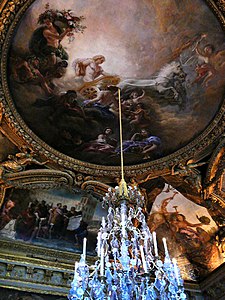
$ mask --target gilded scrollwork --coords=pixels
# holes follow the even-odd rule
[[[82,182],[81,187],[82,189],[87,191],[91,191],[95,194],[102,196],[107,192],[110,185],[106,184],[96,180],[94,180],[89,177],[88,180]]]
[[[225,168],[225,138],[223,134],[222,136],[210,159],[207,170],[205,178],[205,183],[204,181],[206,193],[206,197],[209,197],[214,194],[218,196],[219,197],[224,198],[225,193],[223,191],[221,187],[224,172]]]
[[[168,172],[168,169],[178,161],[184,161],[194,156],[198,153],[200,153],[222,134],[225,122],[224,112],[222,111],[217,115],[218,119],[218,123],[214,122],[209,130],[209,134],[205,132],[193,142],[189,145],[181,149],[174,154],[164,158],[156,160],[156,161],[134,166],[126,166],[124,170],[127,177],[137,176],[141,177],[146,176],[154,178],[155,176],[155,172],[163,173]],[[26,144],[30,145],[35,153],[37,153],[56,163],[61,168],[66,168],[78,171],[78,172],[101,177],[107,176],[116,177],[120,176],[120,171],[118,167],[108,166],[108,167],[90,164],[74,160],[76,159],[70,159],[61,153],[56,151],[39,140],[37,143],[38,138],[33,139],[34,134],[28,135],[25,130],[21,128],[15,118],[9,112],[4,114],[8,122],[9,126],[13,126],[13,130],[21,139],[21,145],[23,144],[24,138]]]
[[[222,10],[220,11],[225,12],[225,0],[218,0],[218,7]]]
[[[0,18],[0,43],[1,45],[4,41],[6,36],[6,32],[8,27],[11,23],[15,17],[15,14],[18,10],[26,1],[27,0],[15,0],[13,1],[8,1],[4,8],[3,6]]]
[[[223,256],[225,259],[225,218],[223,217],[218,217],[216,221],[217,221],[217,226],[218,224],[219,229],[216,235],[216,239],[217,245],[220,251],[220,252]]]

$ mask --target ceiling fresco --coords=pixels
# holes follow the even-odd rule
[[[118,113],[118,86],[121,90],[123,133],[123,148],[125,163],[129,165],[149,162],[173,153],[186,145],[206,129],[216,115],[222,103],[224,90],[225,56],[224,33],[217,19],[203,0],[179,1],[171,0],[160,6],[154,1],[111,1],[44,1],[40,0],[34,2],[27,10],[17,26],[11,41],[8,65],[8,82],[11,95],[15,106],[25,123],[41,140],[62,153],[84,162],[115,166],[120,164],[119,154]]]

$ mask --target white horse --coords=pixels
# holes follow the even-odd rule
[[[153,79],[148,79],[138,80],[128,79],[123,81],[121,85],[126,86],[126,85],[138,87],[152,87],[157,91],[160,93],[164,93],[167,91],[172,91],[173,95],[175,99],[178,99],[179,95],[179,93],[176,89],[176,82],[180,82],[181,83],[185,81],[185,77],[186,75],[183,70],[181,64],[178,62],[174,61],[168,64],[167,64],[160,69],[157,76],[153,77]]]

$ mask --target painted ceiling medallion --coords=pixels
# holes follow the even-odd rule
[[[8,56],[8,61],[4,65],[3,90],[6,96],[6,100],[11,108],[5,117],[13,118],[17,132],[35,148],[63,165],[66,161],[70,167],[74,164],[87,166],[87,173],[93,172],[93,165],[99,165],[101,170],[108,166],[115,170],[119,167],[118,114],[118,98],[117,87],[121,88],[124,135],[124,154],[125,164],[140,169],[143,164],[147,170],[161,168],[176,158],[184,160],[203,149],[220,134],[219,125],[222,121],[224,109],[222,105],[224,89],[225,56],[224,34],[220,25],[214,14],[203,1],[193,1],[183,4],[181,9],[180,2],[173,0],[167,1],[162,8],[154,1],[142,1],[132,0],[132,4],[126,0],[118,2],[119,13],[114,2],[97,0],[94,5],[92,1],[38,1],[18,2],[4,10],[6,15],[10,17],[8,23],[14,24],[3,47],[4,57]],[[11,11],[16,11],[22,7],[15,18]],[[2,23],[3,28],[8,26]]]

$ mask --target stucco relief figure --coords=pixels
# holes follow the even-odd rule
[[[12,172],[13,173],[20,172],[24,170],[25,170],[26,166],[32,164],[36,164],[42,166],[48,163],[48,161],[43,162],[39,162],[38,160],[34,158],[34,154],[28,153],[18,153],[15,155],[8,155],[8,160],[4,161],[5,162],[0,163],[0,178],[3,178],[4,174],[8,172],[8,173]]]
[[[74,184],[78,187],[82,189],[83,189],[82,185],[87,181],[91,181],[94,180],[93,176],[85,176],[81,173],[77,173],[75,176],[74,180]],[[85,206],[88,203],[86,202],[85,201],[83,205]]]
[[[206,164],[206,162],[201,162],[203,163],[187,163],[186,165],[182,163],[180,163],[178,164],[173,166],[171,172],[172,175],[180,175],[184,177],[184,181],[193,186],[197,189],[198,193],[201,193],[202,191],[202,181],[201,172],[196,168],[198,167]]]

